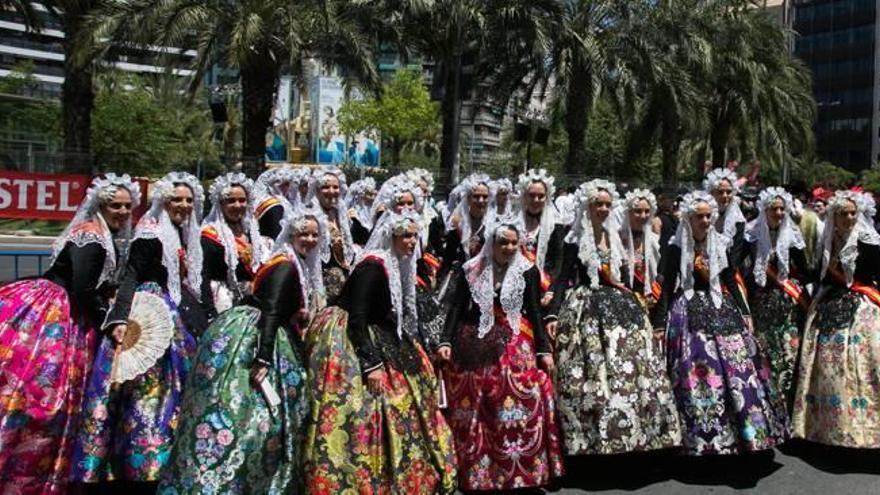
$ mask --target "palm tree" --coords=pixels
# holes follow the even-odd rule
[[[191,91],[199,86],[207,70],[217,63],[238,69],[241,87],[243,154],[245,159],[259,161],[265,153],[265,131],[271,124],[271,114],[279,76],[286,68],[302,81],[304,61],[314,57],[324,64],[341,66],[349,77],[372,87],[377,86],[379,79],[374,56],[380,29],[386,26],[375,23],[377,7],[372,4],[339,0],[309,0],[298,2],[275,0],[244,0],[193,2],[185,0],[103,0],[100,12],[90,19],[93,36],[137,47],[152,45],[167,47],[194,47],[197,51],[194,76],[191,82]]]

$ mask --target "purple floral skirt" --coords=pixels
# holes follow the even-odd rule
[[[745,326],[744,321],[731,296],[726,294],[720,308],[716,308],[706,291],[697,291],[690,301],[679,294],[670,310],[667,331],[667,364],[683,427],[683,444],[687,453],[693,455],[732,454],[769,449],[785,440],[789,435],[788,419],[783,399],[776,389],[768,360],[762,353],[756,340]]]

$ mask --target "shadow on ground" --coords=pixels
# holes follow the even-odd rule
[[[792,440],[778,449],[788,455],[799,458],[814,468],[830,474],[847,474],[851,473],[870,474],[880,474],[880,450],[874,449],[853,449],[827,446],[798,440]]]

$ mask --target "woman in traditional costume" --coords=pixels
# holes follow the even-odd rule
[[[348,214],[344,206],[347,193],[346,178],[342,171],[334,167],[322,167],[314,170],[310,181],[309,201],[319,207],[325,218],[321,221],[327,226],[328,236],[319,247],[323,267],[325,291],[328,303],[333,304],[340,292],[350,271],[356,253]]]
[[[570,287],[562,298],[563,288],[550,312],[559,315],[556,341],[557,383],[559,409],[567,455],[613,454],[662,449],[677,446],[681,441],[679,418],[670,382],[666,373],[662,342],[656,338],[651,325],[643,288],[636,284],[646,259],[649,266],[656,266],[656,256],[644,254],[644,250],[651,250],[651,244],[637,243],[630,231],[627,248],[621,242],[618,224],[611,207],[619,198],[614,184],[598,179],[584,184],[575,193],[577,204],[573,227],[566,239],[563,273],[559,286]],[[624,211],[628,228],[651,229],[635,218],[637,211],[650,210],[651,194],[637,189],[626,201]],[[547,324],[551,329],[556,322]]]
[[[802,325],[811,300],[804,286],[812,281],[805,254],[805,243],[800,230],[792,218],[793,197],[782,188],[771,187],[761,191],[757,204],[759,216],[746,230],[743,268],[746,278],[750,308],[758,342],[769,360],[777,390],[785,397],[787,406],[791,407],[794,391],[794,383]]]
[[[793,425],[795,437],[828,445],[855,448],[880,448],[880,290],[880,237],[868,219],[874,217],[871,202],[863,194],[850,191],[838,191],[830,198],[821,252],[821,284],[807,317],[800,355],[800,365],[794,402]]]
[[[259,232],[259,226],[253,214],[254,183],[242,173],[229,173],[216,179],[209,190],[209,197],[212,203],[212,209],[204,221],[201,231],[201,245],[203,252],[203,270],[202,279],[210,284],[215,309],[219,313],[243,301],[251,293],[253,277],[260,266],[267,258],[271,247]]]
[[[275,239],[280,232],[282,221],[287,213],[295,206],[301,203],[295,179],[295,170],[285,166],[281,166],[267,170],[258,177],[254,187],[254,215],[259,223],[260,234],[270,239]]]
[[[532,169],[519,176],[517,189],[520,200],[519,215],[524,228],[523,253],[528,260],[537,266],[540,274],[541,304],[542,308],[548,307],[553,297],[550,285],[559,278],[562,265],[563,242],[566,228],[557,221],[557,213],[552,202],[555,193],[554,178],[548,175],[545,169]]]
[[[359,246],[364,246],[368,240],[374,221],[372,214],[372,210],[377,192],[377,188],[375,180],[371,177],[366,178],[353,182],[349,188],[347,202],[349,218],[350,217],[352,237],[354,243]]]
[[[494,215],[491,208],[490,193],[491,180],[486,174],[477,173],[469,176],[456,188],[450,196],[450,206],[454,205],[451,213],[445,223],[447,229],[444,241],[444,250],[442,254],[442,263],[438,276],[439,281],[449,289],[455,286],[454,279],[458,276],[461,266],[468,260],[479,253],[483,244],[485,225],[492,222]]]
[[[301,448],[308,414],[308,394],[301,335],[309,319],[309,293],[323,290],[317,246],[324,230],[320,224],[321,213],[312,208],[297,208],[285,219],[271,259],[256,273],[253,294],[240,305],[220,315],[200,339],[195,366],[188,380],[183,401],[183,413],[170,466],[158,493],[164,494],[215,493],[303,493]],[[277,403],[269,403],[263,387],[269,388],[281,400]]]
[[[544,329],[540,305],[540,277],[538,269],[521,252],[525,234],[512,222],[503,222],[489,228],[481,254],[465,263],[463,276],[458,279],[439,354],[442,360],[451,361],[444,374],[449,403],[447,415],[454,437],[459,463],[459,487],[464,490],[508,490],[544,486],[563,474],[563,459],[556,416],[553,385],[551,380],[554,364],[549,340]]]
[[[154,184],[150,211],[138,223],[119,290],[102,328],[113,337],[102,342],[88,383],[81,427],[73,458],[73,480],[89,483],[111,480],[124,480],[150,484],[153,490],[169,460],[176,427],[180,419],[180,405],[183,388],[196,347],[195,337],[206,328],[211,313],[200,304],[211,299],[209,285],[202,281],[202,255],[198,214],[202,209],[204,194],[198,180],[188,173],[172,172]],[[164,354],[144,372],[121,383],[116,383],[114,371],[116,355],[139,338],[139,327],[127,325],[136,291],[160,298],[173,323],[173,335]]]
[[[336,304],[323,310],[312,322],[307,332],[312,399],[305,451],[307,492],[316,494],[327,493],[452,493],[455,488],[455,468],[451,434],[439,408],[438,386],[432,365],[417,338],[416,279],[416,251],[419,230],[418,215],[413,212],[396,213],[387,210],[376,226],[370,240],[347,281]]]
[[[735,172],[724,168],[719,168],[711,171],[703,181],[703,189],[712,195],[718,206],[718,213],[715,222],[715,230],[729,239],[727,246],[727,254],[734,271],[734,276],[738,290],[742,293],[742,297],[746,299],[746,289],[744,277],[739,270],[739,265],[744,255],[745,233],[747,221],[740,207],[740,199],[737,195],[740,190],[740,180]]]
[[[504,178],[492,180],[490,188],[492,198],[494,198],[495,210],[495,214],[496,218],[505,218],[511,216],[514,212],[514,205],[511,199],[511,194],[513,190],[513,186],[510,179]]]
[[[783,396],[776,389],[769,362],[763,354],[753,333],[748,307],[734,280],[734,268],[726,255],[729,238],[712,228],[718,216],[718,206],[713,197],[701,190],[685,195],[681,203],[681,219],[675,236],[665,255],[662,295],[655,311],[654,326],[659,331],[665,328],[667,348],[667,364],[683,428],[683,445],[689,455],[734,454],[771,449],[788,437],[788,422]]]
[[[77,431],[85,386],[90,370],[120,258],[115,241],[127,242],[131,235],[131,211],[139,205],[140,193],[138,183],[123,175],[108,174],[93,180],[71,223],[55,241],[48,271],[39,278],[22,280],[0,287],[0,485],[4,493],[31,494],[65,494],[71,465],[70,460]]]

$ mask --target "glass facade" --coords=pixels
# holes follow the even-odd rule
[[[805,0],[793,2],[792,28],[798,33],[794,45],[794,53],[808,64],[813,74],[814,92],[818,108],[818,115],[816,127],[817,151],[821,158],[856,172],[870,166],[879,158],[874,156],[877,120],[873,114],[875,69],[877,0]]]

